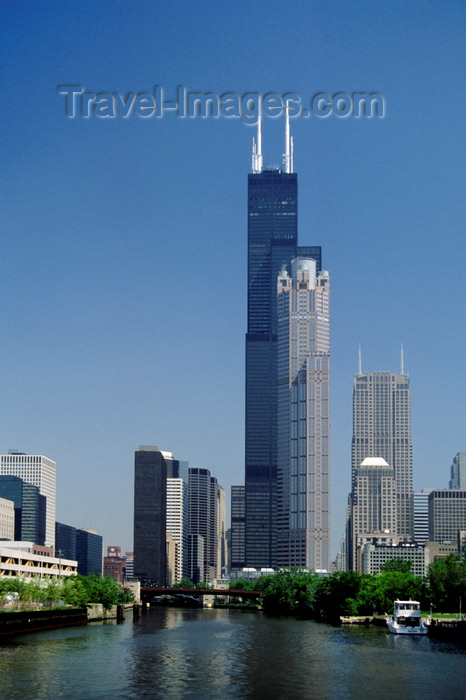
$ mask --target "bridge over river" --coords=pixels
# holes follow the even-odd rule
[[[141,587],[140,593],[141,601],[145,603],[150,601],[153,597],[160,596],[187,596],[198,599],[201,601],[204,595],[223,596],[227,596],[231,598],[241,598],[251,600],[256,600],[262,595],[260,591],[245,590],[206,588],[190,588],[168,587]]]

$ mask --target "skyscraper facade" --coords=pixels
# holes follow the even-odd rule
[[[245,564],[254,567],[274,567],[277,563],[277,331],[277,278],[282,269],[289,268],[290,262],[299,252],[316,258],[317,271],[320,271],[320,247],[298,249],[297,218],[298,190],[297,175],[293,172],[292,149],[287,122],[285,169],[262,169],[261,128],[259,121],[257,145],[253,146],[253,171],[248,177],[248,304],[246,346],[245,470]]]
[[[233,485],[231,488],[231,525],[230,548],[230,569],[236,571],[245,567],[245,485]]]
[[[0,475],[11,475],[19,477],[26,483],[39,487],[39,493],[46,498],[46,505],[45,544],[51,547],[55,547],[55,520],[56,498],[56,463],[53,461],[41,455],[30,455],[14,451],[10,451],[8,455],[0,455]]]
[[[291,275],[284,268],[278,277],[277,367],[277,565],[282,566],[301,566],[316,570],[329,570],[329,441],[330,320],[329,295],[330,289],[328,272],[317,273],[315,259],[299,255],[291,261]]]
[[[134,480],[134,576],[147,585],[155,585],[162,586],[166,585],[166,516],[167,494],[167,464],[161,451],[155,446],[141,446],[135,451]]]
[[[396,534],[400,540],[408,540],[413,538],[413,500],[412,467],[411,412],[411,403],[409,377],[403,372],[399,374],[395,372],[369,372],[365,374],[359,373],[354,377],[353,404],[352,475],[352,488],[353,496],[357,470],[365,458],[383,458],[394,471],[396,490]],[[355,550],[354,535],[353,540],[348,546],[349,567],[353,569]]]

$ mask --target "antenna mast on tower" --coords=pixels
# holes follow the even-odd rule
[[[285,173],[292,173],[294,170],[294,150],[293,139],[290,134],[290,130],[289,105],[286,101],[285,108],[285,152],[283,161],[284,163]]]
[[[253,173],[261,173],[263,165],[262,146],[262,115],[259,106],[259,110],[257,126],[257,140],[253,137],[252,162],[252,169]]]

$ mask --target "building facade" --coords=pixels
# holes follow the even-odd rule
[[[231,518],[230,549],[230,570],[234,571],[242,569],[245,565],[245,485],[233,485],[231,488]]]
[[[167,464],[161,451],[155,446],[141,446],[135,452],[134,475],[134,576],[140,580],[142,584],[162,586],[166,585],[166,518],[167,496]]]
[[[414,518],[414,541],[421,544],[427,542],[429,539],[429,513],[428,504],[429,494],[433,489],[429,488],[425,488],[420,491],[413,494]]]
[[[15,512],[14,501],[0,497],[0,540],[15,540]]]
[[[253,171],[248,177],[248,297],[246,345],[245,460],[245,562],[247,566],[259,568],[277,566],[277,299],[277,277],[283,269],[289,269],[291,260],[299,254],[308,255],[316,260],[317,271],[321,270],[321,252],[319,247],[298,248],[297,227],[298,184],[297,175],[293,172],[292,151],[288,119],[285,149],[286,153],[284,170],[262,168],[261,123],[259,118],[257,143],[253,147]]]
[[[78,565],[78,572],[80,575],[87,576],[90,574],[102,574],[103,562],[103,540],[102,536],[91,530],[83,529],[76,529],[76,557]]]
[[[24,482],[38,487],[40,494],[46,498],[46,515],[45,544],[50,547],[55,547],[55,521],[56,499],[56,463],[48,458],[41,455],[29,455],[11,450],[8,455],[0,455],[0,475],[11,475],[16,476],[23,480]]]
[[[327,272],[317,273],[315,259],[301,256],[291,260],[291,275],[284,268],[278,277],[277,365],[277,566],[299,566],[321,571],[328,571],[330,558],[329,547],[330,520],[329,505],[330,427],[330,336],[329,277]]]
[[[458,532],[466,530],[466,490],[452,489],[433,489],[429,494],[428,506],[429,512],[429,540],[433,542],[444,543],[450,542],[458,545]]]

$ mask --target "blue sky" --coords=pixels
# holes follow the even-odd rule
[[[106,544],[132,549],[133,456],[138,444],[154,444],[214,473],[226,490],[243,480],[244,426],[244,335],[246,328],[246,188],[254,129],[237,119],[181,119],[170,113],[161,118],[68,119],[58,85],[81,85],[89,92],[152,92],[156,84],[174,97],[177,84],[198,92],[295,92],[307,103],[315,93],[379,92],[386,100],[384,119],[299,118],[292,121],[299,186],[299,243],[322,245],[324,266],[330,272],[332,289],[332,551],[335,555],[343,530],[350,471],[352,380],[361,343],[364,371],[399,369],[400,345],[404,343],[405,369],[411,377],[415,488],[448,486],[450,462],[457,451],[465,450],[464,285],[465,157],[464,2],[274,2],[225,4],[216,2],[2,2],[2,128],[3,142],[1,318],[2,448],[43,454],[57,461],[57,520],[100,532]],[[265,164],[280,163],[283,150],[284,119],[265,119],[263,147]]]

